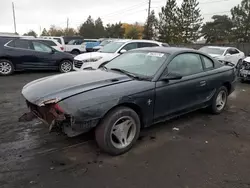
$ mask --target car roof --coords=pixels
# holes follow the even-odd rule
[[[113,41],[116,42],[124,42],[124,43],[133,41],[134,42],[145,42],[156,43],[161,44],[161,42],[156,41],[152,40],[148,40],[136,39],[117,39]]]
[[[204,46],[201,48],[205,47],[210,48],[214,48],[218,49],[218,48],[222,50],[226,50],[230,48],[234,48],[232,47],[218,46]]]
[[[144,48],[138,48],[130,51],[144,51],[157,52],[164,53],[173,54],[177,52],[194,52],[198,53],[196,52],[201,53],[198,51],[193,49],[180,47],[148,47]]]

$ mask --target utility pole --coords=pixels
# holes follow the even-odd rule
[[[66,29],[67,27],[66,31],[66,35],[68,35],[69,22],[69,18],[67,18],[67,25]]]
[[[13,1],[12,3],[13,17],[14,24],[14,28],[15,34],[17,33],[16,30],[16,24],[15,13],[15,9]]]
[[[148,13],[147,26],[147,38],[150,39],[148,38],[149,32],[149,19],[151,11],[151,0],[149,0]]]

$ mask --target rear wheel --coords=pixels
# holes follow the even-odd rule
[[[210,108],[212,113],[215,114],[220,114],[224,109],[227,103],[228,93],[227,87],[223,86],[219,88],[214,96],[212,100],[212,104]]]
[[[140,129],[140,119],[135,111],[129,108],[125,107],[118,107],[108,113],[100,123],[96,129],[95,132],[96,139],[98,146],[99,144],[100,149],[112,155],[119,155],[124,153],[131,149],[131,148],[139,137]]]
[[[66,73],[71,71],[73,67],[72,62],[69,60],[64,60],[60,63],[59,67],[59,71],[62,73]]]
[[[11,75],[14,71],[14,67],[11,61],[5,59],[1,59],[0,62],[0,75],[5,75],[3,76]]]
[[[72,49],[71,54],[75,55],[79,55],[80,53],[80,51],[78,50],[73,50]]]

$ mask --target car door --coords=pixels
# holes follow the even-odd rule
[[[168,66],[163,75],[170,73],[177,73],[183,76],[180,80],[158,81],[156,83],[155,107],[154,116],[155,122],[160,121],[167,117],[172,116],[186,112],[200,107],[203,101],[201,95],[205,93],[207,89],[206,77],[207,75],[204,70],[202,61],[199,54],[193,53],[184,53],[178,55],[172,59]],[[202,96],[205,97],[205,95]]]
[[[28,69],[32,68],[35,60],[35,58],[30,41],[29,40],[21,39],[17,39],[10,42],[6,45],[6,47],[11,55],[11,58],[15,64],[17,70],[18,69]]]
[[[47,45],[44,44],[38,41],[31,41],[32,45],[33,53],[35,58],[34,65],[34,69],[55,69],[59,66],[56,65],[57,62],[55,56],[56,56],[56,52],[54,52],[52,48]]]

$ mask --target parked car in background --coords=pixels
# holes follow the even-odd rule
[[[69,40],[68,44],[65,45],[66,50],[65,51],[75,55],[77,55],[81,53],[86,52],[86,44],[84,43],[84,39],[74,39],[70,41]]]
[[[66,45],[67,45],[69,41],[74,40],[80,40],[84,38],[80,36],[63,36],[63,37],[65,44]]]
[[[95,136],[97,143],[102,150],[112,155],[119,155],[129,150],[135,143],[139,136],[141,128],[143,128],[201,108],[208,108],[212,113],[217,114],[221,113],[224,109],[226,105],[228,96],[234,91],[234,87],[236,76],[233,67],[223,65],[216,60],[204,53],[194,50],[179,48],[173,48],[155,47],[132,50],[118,57],[106,64],[104,68],[98,70],[74,72],[58,76],[58,75],[53,76],[36,80],[24,86],[22,93],[31,112],[27,113],[20,117],[19,121],[29,121],[36,117],[46,122],[51,129],[61,130],[71,137],[95,129]]]
[[[118,39],[105,39],[97,46],[93,47],[93,51],[97,51],[101,49],[102,48],[104,48],[102,47],[110,43],[111,42],[112,42]]]
[[[109,61],[125,52],[133,49],[146,47],[163,46],[167,46],[167,45],[156,41],[146,40],[139,40],[125,39],[121,39],[110,43],[104,46],[103,48],[96,52],[87,53],[78,55],[74,59],[74,64],[73,69],[79,71],[77,70],[90,69],[97,69],[103,64]]]
[[[221,61],[228,62],[229,62],[235,65],[235,66],[241,61],[245,58],[245,54],[238,49],[233,47],[229,47],[213,46],[205,46],[199,49],[199,50],[208,54],[214,58],[215,58]]]
[[[63,51],[61,52],[65,51],[65,49],[60,43],[53,39],[44,39],[36,38],[38,39],[33,39],[38,41],[44,43],[49,46],[52,47],[58,51]]]
[[[40,42],[36,39],[28,39],[18,38],[8,42],[4,45],[0,47],[0,75],[11,75],[14,71],[25,70],[58,70],[61,72],[68,72],[72,70],[73,55],[58,51],[42,42]]]
[[[240,79],[241,82],[250,81],[250,53],[249,56],[248,56],[240,62],[238,63],[236,67],[237,69],[237,73],[238,73],[237,75]]]
[[[63,37],[51,36],[40,36],[39,38],[49,39],[53,39],[60,43],[64,48],[65,50],[65,42]]]
[[[94,47],[99,45],[101,42],[99,39],[84,39],[84,43],[86,47],[86,51],[88,52],[92,52]]]

